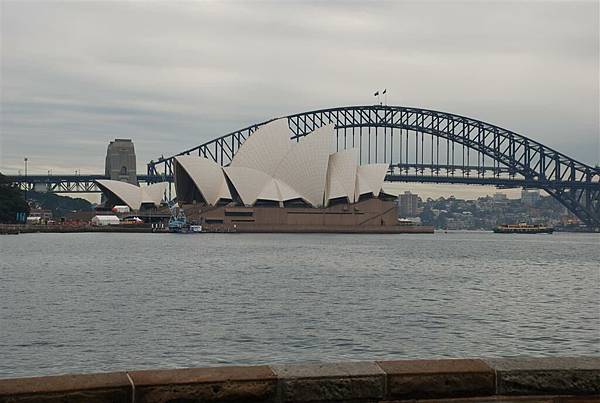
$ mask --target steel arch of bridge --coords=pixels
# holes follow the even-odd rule
[[[555,198],[587,225],[600,227],[600,170],[577,161],[536,141],[503,128],[471,118],[449,113],[419,108],[396,106],[369,105],[341,107],[310,111],[286,116],[292,135],[291,139],[297,139],[326,124],[335,124],[336,150],[354,147],[359,149],[361,163],[382,162],[391,164],[386,180],[431,183],[457,183],[491,185],[502,187],[526,187],[543,189]],[[176,155],[197,155],[209,158],[224,166],[229,163],[240,146],[257,128],[273,120],[271,119],[225,135]],[[148,163],[148,175],[172,177],[173,156]]]

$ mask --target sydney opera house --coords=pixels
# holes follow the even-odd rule
[[[279,119],[262,126],[243,142],[229,165],[224,167],[207,158],[185,155],[175,157],[173,170],[177,202],[191,223],[200,225],[207,231],[266,232],[422,232],[417,227],[409,228],[398,225],[395,197],[384,193],[382,188],[388,168],[387,164],[359,164],[358,150],[353,148],[333,153],[334,129],[332,125],[321,127],[296,141],[290,140],[291,134],[286,119]],[[135,211],[161,206],[168,183],[159,183],[143,187],[116,180],[98,180],[97,183],[105,195],[105,206],[125,204]]]
[[[305,231],[340,232],[374,231],[380,233],[385,226],[392,233],[397,226],[395,197],[384,194],[381,189],[389,165],[385,164],[359,165],[359,157],[357,148],[331,153],[335,131],[332,125],[322,127],[297,141],[292,141],[286,119],[279,119],[259,128],[242,144],[229,165],[224,167],[207,158],[186,155],[176,157],[174,167],[175,185],[178,204],[184,208],[187,216],[207,229],[264,232],[301,232]]]

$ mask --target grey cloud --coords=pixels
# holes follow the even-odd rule
[[[2,2],[2,89],[0,171],[14,171],[22,165],[22,156],[28,153],[39,168],[66,169],[74,164],[91,172],[102,171],[105,144],[113,137],[133,137],[140,166],[151,159],[186,149],[232,130],[276,116],[329,106],[372,103],[374,89],[388,87],[390,103],[445,110],[486,120],[527,135],[591,164],[599,160],[598,2],[196,2]]]

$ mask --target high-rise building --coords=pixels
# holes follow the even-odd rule
[[[136,165],[136,157],[133,143],[131,139],[116,139],[108,145],[105,164],[105,174],[109,179],[121,181],[136,185],[138,184],[137,180]]]
[[[540,198],[540,190],[536,189],[531,190],[523,189],[521,193],[521,203],[529,206],[533,206]]]
[[[414,194],[409,191],[405,191],[405,193],[398,196],[398,216],[403,218],[412,217],[417,217],[418,200],[418,195]]]

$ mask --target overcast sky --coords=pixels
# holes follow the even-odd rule
[[[30,158],[30,173],[71,173],[78,168],[83,173],[102,173],[107,143],[113,138],[133,138],[137,150],[138,170],[144,171],[147,160],[170,155],[248,125],[274,117],[318,108],[372,103],[375,89],[388,88],[388,104],[423,107],[452,112],[494,123],[535,139],[591,165],[600,161],[599,72],[599,1],[471,2],[416,2],[167,2],[1,1],[1,113],[0,172],[12,174],[23,168],[23,156]]]

